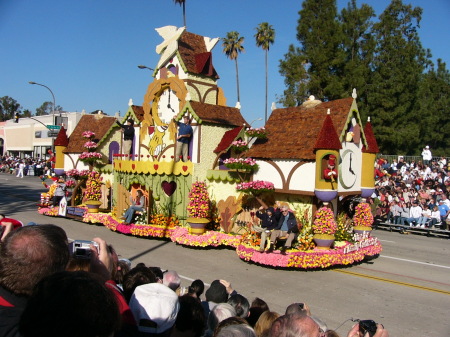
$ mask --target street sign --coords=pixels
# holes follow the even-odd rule
[[[47,136],[50,137],[57,137],[59,132],[56,130],[48,130],[47,132]]]
[[[47,125],[47,128],[50,130],[60,130],[61,128],[61,126],[59,125]]]

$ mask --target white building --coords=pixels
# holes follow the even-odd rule
[[[0,146],[0,155],[10,155],[17,156],[22,158],[27,157],[41,158],[45,157],[47,150],[52,148],[53,142],[60,129],[52,129],[53,121],[53,115],[44,115],[40,116],[26,117],[20,118],[18,123],[15,123],[13,119],[0,124],[0,144],[3,148]],[[77,125],[83,113],[79,112],[55,112],[56,125],[65,125],[68,137]]]

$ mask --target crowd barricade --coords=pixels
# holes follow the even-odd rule
[[[401,234],[407,234],[411,233],[412,234],[425,235],[429,237],[431,236],[442,237],[446,237],[450,239],[450,230],[445,229],[441,229],[441,226],[433,226],[429,228],[424,228],[406,225],[393,224],[386,222],[382,222],[378,224],[377,229],[387,230],[391,232],[395,231]],[[448,228],[448,222],[447,225]]]

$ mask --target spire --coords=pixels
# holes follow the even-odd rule
[[[368,117],[368,120],[364,127],[364,133],[367,143],[367,149],[364,145],[362,152],[369,153],[378,153],[379,149],[377,143],[370,121],[370,117]]]
[[[342,148],[340,141],[335,128],[332,121],[330,113],[330,109],[328,109],[327,114],[323,122],[322,127],[319,133],[314,147],[314,151],[322,149],[338,150]]]

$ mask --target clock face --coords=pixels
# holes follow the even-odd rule
[[[339,180],[341,184],[344,189],[348,189],[352,188],[355,184],[357,179],[357,170],[355,169],[355,165],[356,155],[352,150],[348,149],[344,150],[341,156],[341,164],[339,172]]]
[[[172,119],[179,113],[179,102],[178,98],[175,94],[174,91],[169,88],[166,89],[160,94],[158,102],[158,116],[163,124],[169,124]]]

